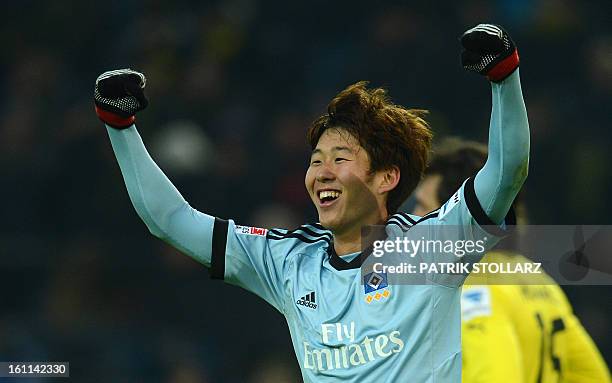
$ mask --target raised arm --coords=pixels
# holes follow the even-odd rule
[[[503,220],[527,177],[529,158],[529,128],[526,110],[522,95],[518,68],[519,62],[518,53],[514,43],[502,28],[489,24],[481,24],[465,32],[461,41],[465,49],[462,54],[462,61],[465,68],[483,74],[491,81],[492,91],[492,110],[489,133],[488,158],[484,166],[475,177],[474,184],[475,194],[488,217],[496,224],[500,224]]]
[[[145,108],[148,103],[144,95],[145,78],[143,74],[127,69],[104,72],[96,82],[94,97],[97,115],[105,124],[131,200],[138,214],[153,234],[210,268],[210,276],[242,287],[258,295],[282,312],[285,308],[285,274],[291,263],[287,255],[288,249],[294,248],[293,239],[275,235],[269,240],[266,229],[237,226],[235,222],[218,219],[195,210],[189,205],[149,155],[135,126],[135,113]],[[272,251],[278,247],[281,251]]]
[[[97,114],[105,124],[131,200],[137,212],[152,234],[162,239],[205,265],[210,267],[211,257],[212,237],[215,219],[190,207],[178,191],[149,155],[134,124],[136,112],[143,109],[148,105],[144,95],[145,77],[140,73],[127,69],[106,72],[97,79],[94,93]]]
[[[501,83],[492,83],[492,111],[489,130],[488,157],[484,167],[477,173],[474,183],[474,187],[477,198],[490,219],[497,224],[501,223],[522,186],[527,176],[529,159],[529,129],[526,111],[522,96],[518,69]]]
[[[215,221],[214,217],[202,213],[192,208],[152,159],[146,149],[134,124],[129,128],[119,130],[107,125],[107,130],[127,188],[129,196],[136,211],[153,235],[163,240],[207,266],[210,266],[213,226]]]

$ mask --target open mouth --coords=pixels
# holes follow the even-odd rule
[[[325,207],[332,205],[339,197],[341,194],[341,192],[337,190],[332,190],[328,189],[326,190],[322,190],[318,191],[318,196],[320,204],[320,206]]]

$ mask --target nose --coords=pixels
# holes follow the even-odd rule
[[[316,176],[316,181],[322,183],[329,182],[335,180],[335,176],[334,172],[330,169],[328,165],[323,165],[319,170]]]

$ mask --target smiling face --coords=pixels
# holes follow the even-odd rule
[[[362,226],[382,223],[387,218],[386,201],[387,192],[397,184],[397,180],[389,177],[389,172],[370,172],[370,160],[365,150],[354,137],[342,128],[329,128],[322,134],[312,154],[310,164],[305,177],[305,184],[308,192],[317,209],[320,223],[335,233],[340,233],[356,230],[361,230]]]

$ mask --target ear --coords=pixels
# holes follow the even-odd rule
[[[400,170],[397,166],[393,166],[390,168],[382,171],[382,179],[379,185],[379,192],[382,193],[388,192],[394,189],[398,184],[400,180]]]

